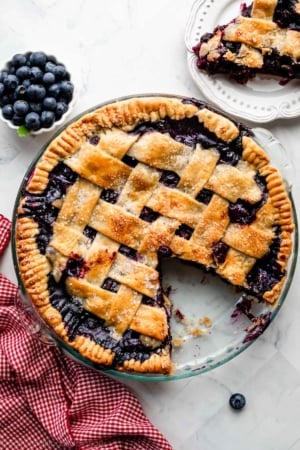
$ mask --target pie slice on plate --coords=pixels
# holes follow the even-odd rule
[[[283,82],[300,77],[300,2],[293,0],[254,0],[250,7],[243,3],[240,9],[240,15],[227,24],[218,26],[212,31],[201,36],[199,44],[193,49],[197,56],[197,67],[211,75],[220,73],[225,74],[239,83],[244,84],[258,74],[277,76],[281,78]]]

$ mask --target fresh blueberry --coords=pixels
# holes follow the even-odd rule
[[[2,97],[5,91],[5,87],[3,83],[1,81],[0,84],[0,97]]]
[[[55,110],[55,114],[57,118],[63,117],[62,116],[68,109],[68,105],[64,102],[57,102],[56,108]]]
[[[28,66],[24,65],[20,67],[16,70],[16,75],[20,80],[28,78],[30,76],[31,70]]]
[[[33,112],[29,112],[25,117],[25,125],[28,130],[35,131],[39,130],[41,126],[40,120],[40,116],[37,113]]]
[[[2,72],[1,70],[0,77],[0,81],[3,82],[5,82],[3,81],[7,78],[8,74],[7,70],[3,70]]]
[[[46,72],[43,76],[43,83],[45,86],[49,86],[55,82],[55,76],[54,74],[50,72]]]
[[[45,72],[49,72],[54,74],[54,72],[56,65],[54,62],[48,60],[45,65],[45,69],[44,67]]]
[[[9,104],[11,103],[11,99],[9,95],[3,95],[0,99],[0,106],[7,105],[5,104]]]
[[[246,404],[246,400],[244,395],[239,393],[234,393],[236,394],[232,394],[229,400],[229,403],[232,408],[236,410],[239,410],[243,408]]]
[[[29,86],[27,90],[28,99],[31,100],[41,100],[45,97],[46,93],[46,90],[44,86],[37,84],[33,84]]]
[[[48,89],[48,94],[53,97],[58,98],[61,92],[60,85],[61,84],[55,83],[51,85],[50,85]]]
[[[13,106],[11,104],[7,104],[3,106],[2,111],[3,117],[6,119],[11,120],[14,114]]]
[[[66,94],[70,95],[73,94],[74,88],[74,84],[69,81],[62,81],[60,84],[61,89],[61,93],[64,95]]]
[[[22,81],[22,85],[26,88],[27,88],[31,85],[31,81],[29,79],[25,79]]]
[[[13,91],[18,85],[19,81],[16,75],[10,74],[8,74],[6,78],[3,80],[5,88],[9,90],[9,91]]]
[[[16,88],[15,93],[16,99],[24,99],[26,95],[27,91],[25,86],[23,84],[21,85],[20,85]]]
[[[18,115],[21,116],[25,116],[27,113],[29,109],[29,103],[23,100],[17,100],[13,105],[14,112]]]
[[[35,66],[31,68],[30,74],[30,78],[33,83],[37,83],[37,84],[42,82],[43,78],[43,72],[39,67]]]
[[[31,64],[31,66],[37,66],[43,68],[44,68],[45,65],[47,61],[47,56],[44,52],[39,51],[31,53],[29,60]]]
[[[62,64],[58,64],[53,68],[53,72],[57,80],[63,80],[66,74],[66,69],[64,65]]]
[[[12,58],[12,63],[13,63],[15,67],[19,67],[25,65],[26,63],[26,56],[23,54],[17,53],[19,54],[15,54]]]
[[[57,103],[55,98],[53,97],[45,97],[43,101],[43,105],[44,109],[50,111],[54,111],[56,109]]]
[[[42,111],[41,116],[41,123],[42,127],[46,128],[50,128],[53,124],[55,120],[55,115],[53,111]]]
[[[14,114],[12,118],[12,121],[13,125],[18,126],[20,126],[24,124],[24,117],[23,115],[21,116],[17,114]]]
[[[43,108],[43,104],[40,102],[31,102],[29,103],[30,111],[37,113],[38,114],[40,114],[42,112]]]

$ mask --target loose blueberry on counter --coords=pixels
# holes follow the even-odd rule
[[[236,393],[232,394],[229,400],[229,403],[232,408],[236,410],[240,410],[244,408],[246,404],[246,400],[244,395],[240,393]]]

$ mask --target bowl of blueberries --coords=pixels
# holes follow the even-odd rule
[[[62,123],[71,110],[73,106],[75,98],[74,91],[74,84],[69,71],[65,64],[52,55],[47,54],[42,51],[29,51],[25,53],[15,53],[0,72],[0,118],[11,128],[15,129],[20,136],[26,136],[32,134],[39,134],[45,131],[50,131]]]

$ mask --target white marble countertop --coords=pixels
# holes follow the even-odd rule
[[[25,50],[45,50],[72,61],[72,71],[77,73],[79,90],[77,102],[72,112],[73,116],[92,106],[108,99],[131,94],[161,92],[201,98],[201,94],[191,78],[187,68],[184,41],[184,29],[194,0],[154,0],[147,2],[136,0],[74,0],[70,2],[63,0],[11,0],[0,5],[0,61],[5,62],[15,53]],[[143,382],[127,382],[138,396],[148,416],[167,438],[176,450],[300,450],[300,353],[299,349],[300,331],[300,312],[299,299],[300,279],[297,270],[288,296],[277,318],[259,339],[244,352],[228,363],[208,373],[179,381],[147,383]],[[4,124],[0,122],[0,183],[1,201],[0,212],[11,218],[17,189],[30,162],[45,142],[51,137],[51,132],[35,137],[20,138]],[[300,153],[298,148],[300,139],[300,118],[273,122],[265,125],[286,147],[295,168],[295,175],[300,169]],[[229,407],[228,400],[232,392],[242,392],[246,397],[248,405],[238,414]],[[15,281],[10,249],[0,264],[0,271]],[[294,176],[293,193],[296,209],[300,210],[300,178]]]

